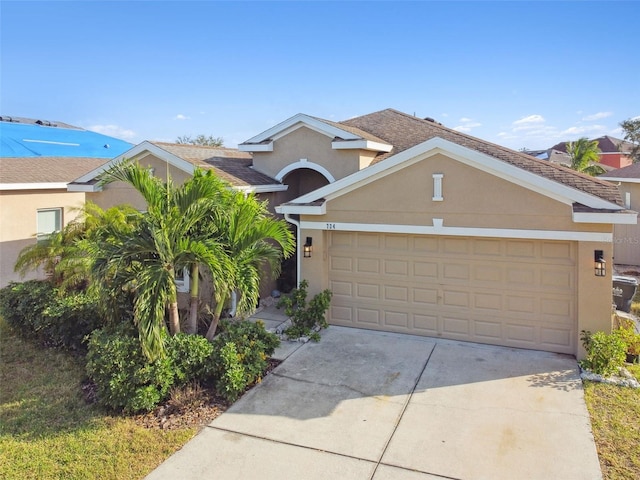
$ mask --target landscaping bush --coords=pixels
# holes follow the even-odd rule
[[[178,334],[171,338],[164,330],[164,340],[166,348],[166,356],[151,362],[144,356],[134,328],[123,325],[119,327],[97,330],[92,333],[88,342],[87,373],[97,386],[99,402],[107,407],[128,412],[150,411],[167,398],[172,387],[185,385],[194,381],[206,381],[211,373],[211,357],[214,347],[203,337],[194,335]]]
[[[49,281],[41,281],[33,280],[22,283],[11,283],[0,291],[0,313],[15,330],[25,337],[35,338],[40,342],[48,346],[63,347],[73,350],[84,350],[83,342],[86,335],[104,324],[97,308],[97,298],[92,294],[84,292],[74,292],[61,296],[56,288]]]
[[[617,333],[607,334],[600,332],[592,333],[583,329],[581,339],[587,353],[586,358],[580,362],[581,367],[589,370],[595,373],[607,376],[617,373],[619,368],[623,366],[626,358],[626,354],[627,346],[624,340]]]
[[[144,356],[138,339],[132,333],[131,329],[114,328],[96,330],[91,335],[88,342],[87,365],[87,373],[96,384],[99,402],[103,405],[115,409],[122,409],[128,412],[147,411],[153,409],[168,393],[174,381],[174,375],[170,358],[166,356],[150,364]]]
[[[297,338],[303,336],[309,336],[312,340],[317,341],[321,338],[315,330],[317,328],[325,328],[328,326],[325,316],[326,312],[329,307],[332,295],[331,290],[325,290],[319,294],[315,295],[308,305],[306,300],[308,284],[307,280],[301,280],[299,288],[292,290],[290,296],[283,297],[277,304],[278,308],[284,307],[286,315],[291,319],[292,325],[285,331],[286,335],[292,338]]]
[[[213,341],[212,371],[216,381],[216,389],[218,393],[230,401],[235,401],[245,390],[249,385],[261,381],[262,375],[268,367],[268,357],[273,353],[280,342],[276,335],[266,331],[262,322],[236,321],[222,321],[220,327],[222,332],[215,337]]]
[[[194,381],[202,382],[208,380],[211,376],[213,372],[211,358],[214,348],[212,344],[204,337],[199,335],[189,335],[182,333],[178,333],[166,341],[167,354],[171,360],[173,365],[176,386],[181,386]]]

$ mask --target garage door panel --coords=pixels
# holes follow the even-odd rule
[[[409,266],[410,264],[408,260],[385,260],[384,265],[383,272],[387,275],[396,275],[407,276],[409,273]]]
[[[372,274],[376,274],[380,273],[380,260],[377,258],[356,258],[356,273]]]
[[[383,324],[384,326],[393,327],[402,327],[403,330],[410,327],[410,316],[408,312],[395,311],[391,310],[384,311]]]
[[[353,272],[353,258],[346,256],[332,256],[330,260],[330,271],[335,272]]]
[[[527,348],[541,349],[564,353],[575,353],[576,325],[576,243],[532,240],[516,240],[338,232],[330,232],[329,237],[329,285],[334,293],[330,321],[334,324]]]
[[[418,314],[417,313],[413,315],[413,330],[420,334],[431,336],[436,336],[440,330],[439,331],[438,324],[438,317],[434,315]]]
[[[357,324],[367,324],[365,325],[380,327],[380,317],[381,311],[377,309],[374,309],[359,307],[355,309],[355,320]]]
[[[360,283],[356,285],[356,298],[360,299],[377,301],[380,297],[380,286],[376,284],[368,284]]]

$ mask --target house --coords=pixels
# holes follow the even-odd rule
[[[253,153],[253,169],[288,186],[275,210],[296,227],[298,243],[298,279],[308,279],[311,294],[330,288],[334,294],[328,317],[331,324],[557,352],[583,356],[578,334],[582,330],[610,330],[612,240],[614,224],[636,224],[638,215],[624,206],[616,185],[455,131],[433,122],[388,109],[337,123],[300,113],[238,145],[240,150]]]
[[[625,167],[631,165],[633,161],[631,153],[635,145],[627,141],[609,136],[603,136],[592,140],[594,140],[598,143],[598,147],[601,151],[600,156],[600,163],[603,167],[607,166],[616,169]],[[561,152],[566,153],[566,147],[568,142],[562,142],[549,149]]]
[[[610,330],[612,241],[614,225],[637,223],[637,214],[624,206],[616,185],[446,128],[434,121],[388,109],[337,123],[300,113],[238,145],[238,150],[151,142],[142,143],[69,184],[69,191],[83,192],[102,207],[126,202],[145,209],[143,200],[130,187],[116,183],[101,187],[96,180],[112,163],[132,158],[158,175],[179,182],[191,175],[195,167],[212,169],[234,188],[257,193],[293,226],[298,246],[294,267],[297,280],[308,279],[311,295],[329,287],[334,295],[327,319],[331,324],[541,350],[583,356],[578,336],[581,330]]]
[[[613,243],[613,253],[615,262],[624,265],[629,265],[640,266],[640,225],[626,224],[615,225]],[[636,163],[625,167],[611,171],[600,176],[599,178],[618,184],[625,207],[637,212],[640,211],[640,163]]]
[[[0,124],[0,287],[5,287],[9,282],[40,277],[42,272],[33,272],[24,278],[14,272],[14,266],[19,253],[25,247],[61,228],[77,216],[77,209],[85,203],[85,194],[81,192],[69,192],[66,185],[76,178],[104,163],[132,145],[121,140],[62,123],[17,117],[1,116]]]

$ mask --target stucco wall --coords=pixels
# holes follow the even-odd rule
[[[284,167],[298,162],[302,159],[306,159],[310,162],[320,165],[326,169],[338,180],[360,169],[360,151],[352,150],[333,150],[331,144],[332,138],[305,127],[302,127],[274,142],[273,152],[254,152],[253,157],[254,169],[274,178]]]
[[[468,227],[584,231],[608,232],[611,226],[578,224],[572,222],[572,207],[558,202],[538,193],[443,156],[439,155],[407,167],[400,171],[377,180],[329,202],[327,221],[348,222],[357,213],[358,223],[422,225],[433,225],[433,218],[443,219],[446,227]],[[434,172],[443,174],[443,201],[433,201],[433,176]]]
[[[146,203],[140,194],[131,186],[122,182],[114,182],[103,187],[102,192],[93,192],[87,194],[87,199],[95,203],[102,208],[106,209],[116,205],[125,204],[130,205],[139,210],[146,210]],[[167,177],[167,169],[173,182],[178,185],[182,184],[191,175],[149,154],[138,159],[139,164],[148,168],[153,168],[155,176],[165,181]]]
[[[10,282],[42,277],[42,272],[32,272],[23,278],[13,271],[15,263],[19,253],[23,248],[36,242],[35,235],[37,231],[37,210],[51,208],[63,208],[62,222],[64,226],[75,218],[80,213],[76,210],[84,204],[85,194],[81,192],[68,192],[64,190],[31,190],[29,191],[0,191],[0,287],[4,287]]]

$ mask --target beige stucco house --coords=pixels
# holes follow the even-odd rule
[[[14,266],[19,253],[25,247],[36,242],[38,238],[60,229],[76,217],[85,200],[85,194],[81,192],[68,192],[67,184],[85,172],[107,162],[104,158],[53,157],[0,157],[0,289],[10,282],[42,277],[42,272],[31,272],[23,277],[14,272]]]
[[[640,225],[634,224],[615,225],[613,242],[614,250],[614,259],[617,264],[640,266]],[[602,175],[599,178],[610,181],[618,185],[624,204],[627,208],[637,212],[640,211],[640,163],[636,163],[626,167],[614,170]]]
[[[237,189],[256,192],[293,226],[299,247],[294,267],[297,279],[308,279],[312,295],[328,287],[334,293],[328,319],[331,324],[581,355],[580,330],[610,330],[613,226],[637,224],[637,214],[624,205],[616,185],[446,128],[430,119],[422,119],[389,109],[337,123],[300,113],[239,145],[239,150],[144,142],[113,160],[133,159],[152,169],[156,175],[179,182],[191,175],[195,167],[211,169]],[[144,210],[144,202],[131,189],[116,183],[100,188],[96,179],[109,163],[70,183],[69,191],[81,192],[103,207],[126,202]]]
[[[636,224],[638,215],[625,206],[615,185],[452,130],[431,120],[418,118],[390,109],[337,123],[299,114],[240,144],[239,149],[253,154],[253,169],[288,186],[276,210],[297,228],[298,245],[311,246],[308,257],[298,250],[298,278],[308,279],[312,294],[328,287],[334,293],[328,319],[331,324],[581,355],[580,330],[610,330],[612,241],[614,225]]]

